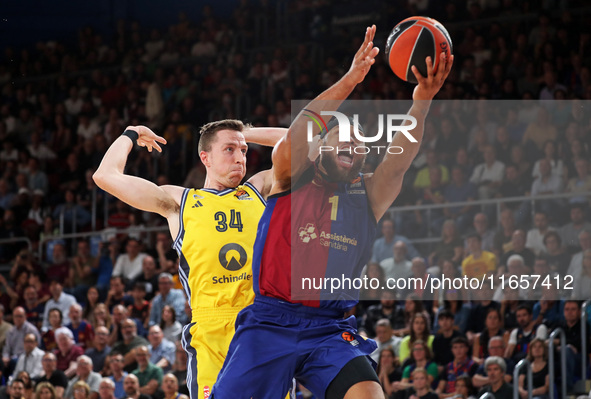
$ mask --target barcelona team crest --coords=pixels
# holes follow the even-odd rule
[[[252,198],[246,190],[242,189],[238,189],[234,195],[238,200],[252,200]]]

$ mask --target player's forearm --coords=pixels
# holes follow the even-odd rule
[[[133,147],[133,142],[127,137],[121,136],[114,141],[107,151],[99,167],[93,175],[93,179],[98,186],[105,191],[110,192],[110,186],[109,182],[113,176],[118,174],[122,175],[124,171],[127,158]]]
[[[247,143],[252,143],[270,147],[274,147],[281,138],[287,134],[288,130],[287,128],[269,127],[262,127],[258,128],[254,128],[246,129],[243,133],[245,137]]]

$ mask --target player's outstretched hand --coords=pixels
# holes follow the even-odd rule
[[[418,83],[413,92],[413,100],[432,100],[437,93],[441,88],[445,80],[450,73],[454,58],[453,54],[448,57],[443,52],[441,53],[437,71],[434,70],[433,63],[431,57],[427,57],[426,61],[428,73],[427,77],[423,77],[416,67],[412,65],[412,71]]]
[[[137,144],[142,147],[146,147],[150,153],[152,149],[156,149],[159,153],[163,151],[158,143],[165,144],[168,142],[162,137],[157,135],[149,128],[145,126],[128,126],[125,130],[132,130],[138,133]]]
[[[362,82],[372,66],[375,62],[375,58],[379,52],[379,48],[375,47],[373,41],[376,30],[376,25],[366,28],[365,38],[363,43],[355,55],[354,59],[349,71],[347,73],[347,77],[351,79],[351,81],[357,84]]]

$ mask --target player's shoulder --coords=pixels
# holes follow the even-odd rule
[[[172,198],[177,205],[178,206],[180,206],[184,194],[187,189],[184,187],[172,185],[164,185],[160,186],[160,188],[172,197]]]

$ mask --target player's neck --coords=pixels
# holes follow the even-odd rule
[[[218,191],[222,191],[227,189],[229,188],[234,188],[238,185],[231,187],[229,187],[227,184],[223,183],[218,179],[214,177],[212,177],[208,174],[206,177],[203,187],[205,189],[213,189]]]

